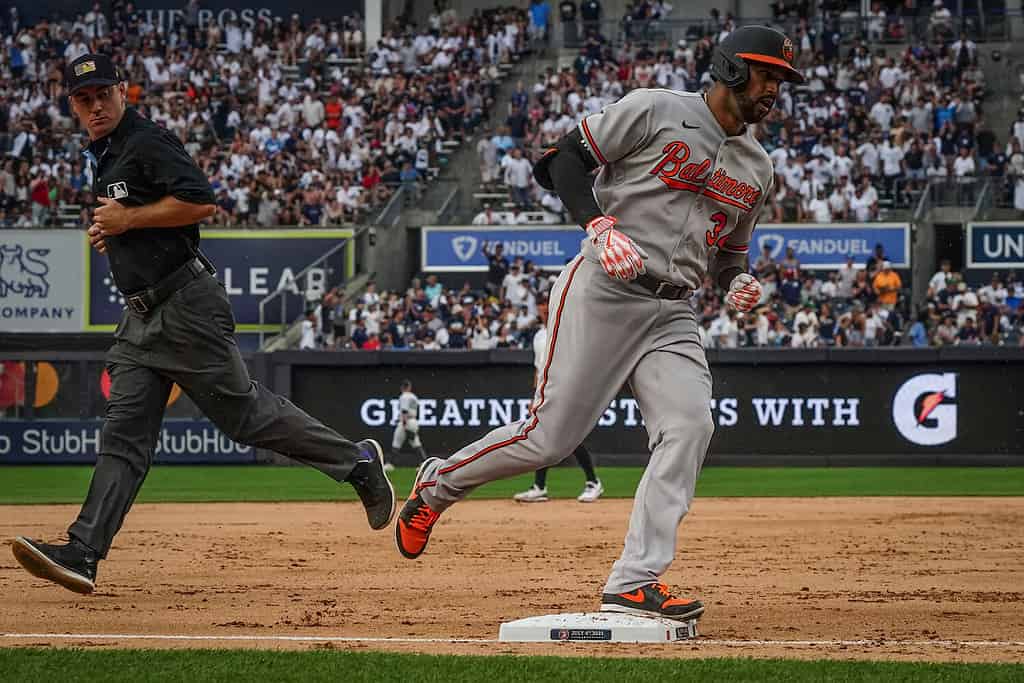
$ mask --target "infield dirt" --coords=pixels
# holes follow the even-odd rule
[[[98,592],[84,598],[32,578],[20,569],[7,548],[0,549],[0,634],[126,634],[264,636],[290,635],[459,639],[496,639],[500,622],[549,612],[596,611],[604,579],[621,549],[632,500],[604,500],[588,506],[565,500],[531,505],[471,499],[446,513],[435,529],[429,550],[417,561],[404,560],[394,548],[393,529],[371,533],[358,503],[139,505],[133,509],[107,561],[100,564]],[[112,647],[219,647],[384,649],[433,653],[493,654],[508,653],[676,657],[734,656],[952,661],[1024,661],[1024,637],[1024,498],[699,498],[681,528],[677,560],[665,578],[683,596],[700,596],[709,606],[700,623],[701,641],[663,645],[451,643],[294,643],[275,641],[211,641],[61,640],[38,637],[0,637],[0,646],[37,645]],[[78,510],[73,506],[0,506],[0,537],[59,538]],[[866,645],[826,644],[839,641],[868,640]]]

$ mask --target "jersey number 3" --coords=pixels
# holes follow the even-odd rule
[[[728,217],[726,213],[720,211],[711,215],[710,219],[713,223],[713,228],[706,231],[706,242],[708,247],[713,247],[717,244],[720,248],[727,240],[729,236],[720,236],[727,223]]]

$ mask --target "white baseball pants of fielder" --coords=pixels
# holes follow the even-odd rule
[[[445,460],[431,461],[421,478],[421,495],[433,510],[441,512],[482,484],[557,464],[583,440],[627,380],[646,422],[652,456],[636,492],[633,509],[622,555],[613,567],[604,592],[623,593],[659,579],[675,558],[678,525],[689,509],[714,428],[710,408],[712,383],[692,306],[688,301],[657,299],[640,286],[612,280],[597,263],[578,256],[562,272],[551,292],[547,364],[541,371],[531,413],[525,420],[498,428]]]
[[[411,446],[418,449],[422,446],[419,434],[418,420],[412,419],[408,419],[404,425],[400,420],[393,431],[392,448],[396,451],[400,450],[404,445],[408,439]]]

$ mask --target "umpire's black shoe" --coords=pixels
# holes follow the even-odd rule
[[[698,619],[705,610],[704,606],[699,600],[675,598],[665,584],[658,582],[653,582],[637,588],[635,591],[616,594],[603,593],[602,598],[601,611],[626,613],[641,616],[663,617],[681,620]]]
[[[13,553],[18,562],[32,575],[55,583],[77,593],[90,594],[94,591],[99,558],[93,550],[73,538],[67,544],[59,545],[46,544],[19,536],[12,544]]]
[[[396,506],[394,490],[384,469],[383,452],[379,443],[372,439],[367,439],[357,443],[365,460],[358,463],[352,471],[347,480],[357,492],[366,510],[368,521],[372,529],[379,530],[388,526],[393,518]]]

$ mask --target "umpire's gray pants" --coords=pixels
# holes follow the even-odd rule
[[[582,442],[624,383],[629,382],[645,420],[652,455],[636,493],[623,553],[613,568],[604,591],[614,593],[626,592],[660,578],[674,560],[678,525],[688,510],[713,431],[710,403],[712,383],[690,302],[656,299],[637,285],[624,285],[611,280],[597,263],[578,257],[565,268],[551,291],[547,364],[541,371],[530,418],[496,429],[446,460],[429,464],[421,480],[423,498],[434,511],[444,510],[484,483],[555,465]]]
[[[220,430],[238,443],[271,450],[312,466],[339,482],[347,477],[358,458],[359,448],[291,403],[250,379],[234,338],[234,319],[224,287],[210,275],[203,273],[145,316],[126,311],[115,333],[115,343],[106,356],[111,385],[95,471],[85,503],[69,533],[105,557],[151,466],[167,399],[175,382]]]

